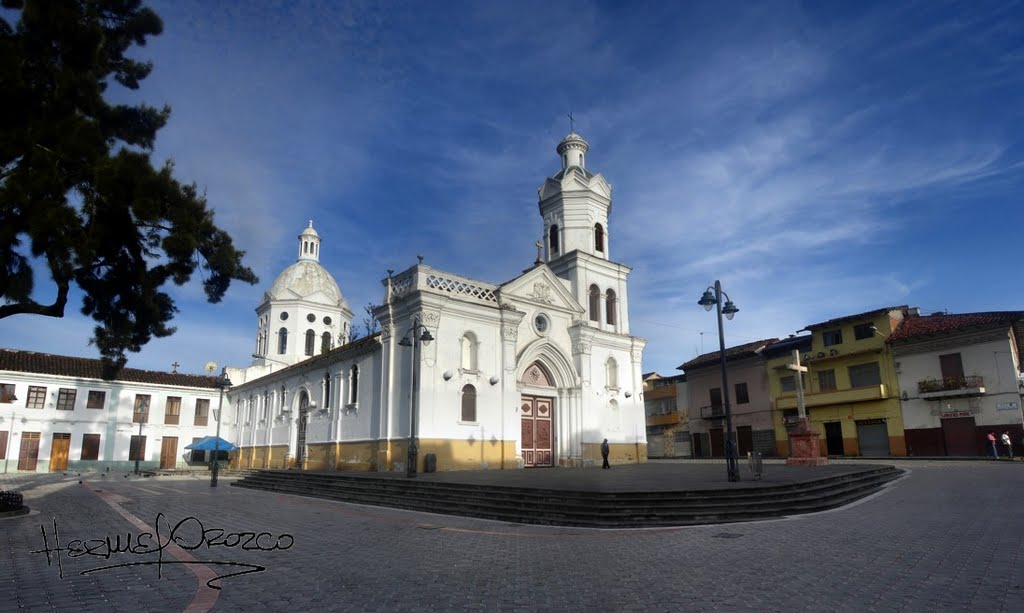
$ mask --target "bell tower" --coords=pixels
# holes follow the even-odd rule
[[[609,237],[608,218],[611,207],[611,187],[601,175],[590,172],[585,165],[589,144],[578,134],[571,132],[558,145],[556,150],[561,161],[561,170],[552,177],[548,178],[539,190],[539,206],[544,225],[545,260],[549,262],[575,250],[605,259],[609,258]]]
[[[609,217],[611,210],[611,187],[604,177],[587,169],[585,161],[590,145],[583,137],[572,131],[556,147],[562,168],[539,188],[539,210],[544,227],[542,259],[555,274],[570,281],[574,295],[581,305],[588,309],[587,322],[591,327],[628,335],[628,326],[626,281],[630,268],[610,260],[610,238]]]

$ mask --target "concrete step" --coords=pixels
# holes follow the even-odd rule
[[[890,466],[875,470],[805,482],[774,486],[670,492],[629,492],[561,491],[473,484],[443,483],[337,474],[305,473],[290,471],[262,471],[231,484],[238,487],[355,503],[533,524],[604,527],[646,527],[744,521],[812,512],[837,507],[872,493],[902,473]]]

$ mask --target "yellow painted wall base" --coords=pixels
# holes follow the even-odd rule
[[[310,444],[302,470],[384,471],[404,470],[407,462],[408,440],[368,441],[356,443],[332,443]],[[516,441],[475,441],[440,439],[420,439],[416,471],[424,472],[427,453],[436,455],[436,471],[481,470],[511,470],[519,468],[515,451]],[[289,449],[285,446],[241,448],[232,462],[232,468],[247,469],[271,468],[278,469],[295,467],[295,457],[286,458]],[[637,444],[611,444],[609,458],[611,465],[647,463],[647,444]],[[601,464],[600,443],[583,444],[583,463]]]
[[[437,439],[420,439],[418,445],[417,470],[423,472],[426,454],[436,454],[436,471],[498,469],[518,469],[515,454],[515,441],[492,441]],[[408,441],[393,441],[392,465],[405,467],[407,459]]]
[[[609,443],[609,464],[613,465],[622,464],[629,464],[646,463],[648,458],[647,453],[647,443],[635,444],[613,444]],[[584,443],[582,449],[584,461],[589,461],[594,463],[599,467],[603,462],[600,450],[600,443]]]

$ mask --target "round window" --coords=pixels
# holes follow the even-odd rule
[[[289,316],[287,312],[282,312],[280,315],[280,319],[283,321],[287,320]]]
[[[324,317],[323,319],[323,323],[326,325],[331,325],[332,323],[332,321],[331,317]]]
[[[311,323],[315,321],[316,317],[314,314],[308,314],[307,317],[307,321]]]
[[[549,322],[546,316],[542,314],[538,314],[534,320],[534,327],[537,333],[542,334],[546,333],[549,327]]]

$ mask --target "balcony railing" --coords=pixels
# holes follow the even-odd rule
[[[930,379],[919,381],[918,386],[919,393],[927,393],[951,391],[965,390],[977,388],[984,388],[983,376],[964,376],[962,377],[946,377],[939,379]]]
[[[895,395],[895,391],[890,393],[885,384],[877,384],[860,387],[805,393],[805,407],[812,407],[883,400]],[[787,393],[776,398],[776,409],[792,409],[797,407],[797,399],[795,394]]]
[[[700,407],[700,414],[702,419],[716,419],[723,418],[725,414],[724,406],[720,405],[708,406]]]

